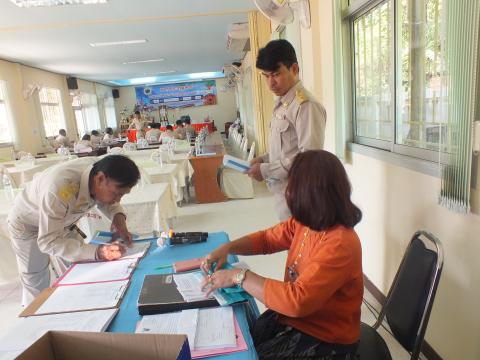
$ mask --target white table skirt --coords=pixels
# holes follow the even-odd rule
[[[158,183],[156,184],[149,184],[133,188],[131,192],[122,198],[121,203],[125,210],[127,217],[127,226],[132,233],[143,234],[151,233],[153,230],[160,231],[170,228],[170,224],[177,214],[177,207],[175,202],[172,197],[169,183]],[[111,222],[100,212],[95,208],[87,213],[79,222],[79,226],[86,234],[89,240],[95,231],[100,230],[110,230]]]
[[[0,192],[0,283],[11,281],[17,277],[18,275],[16,260],[11,244],[10,237],[7,226],[7,217],[13,205],[12,201],[8,200],[3,189]],[[15,190],[15,194],[19,192],[19,190]]]

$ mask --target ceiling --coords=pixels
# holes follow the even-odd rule
[[[243,53],[234,53],[227,51],[225,46],[230,23],[247,22],[247,12],[256,8],[252,0],[109,0],[107,4],[93,5],[71,5],[52,7],[20,8],[8,0],[0,0],[0,58],[53,72],[75,76],[82,79],[105,83],[109,81],[155,76],[175,69],[174,75],[181,74],[222,71],[222,66],[242,58]],[[133,40],[147,39],[147,43],[115,46],[91,47],[90,43]],[[127,62],[156,59],[165,58],[160,62],[122,64]]]

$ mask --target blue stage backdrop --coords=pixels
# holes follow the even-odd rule
[[[174,108],[209,105],[213,105],[217,103],[216,83],[213,79],[204,81],[181,83],[166,84],[147,86],[140,86],[135,88],[137,105],[142,109],[156,110],[159,106],[165,105],[169,108]]]

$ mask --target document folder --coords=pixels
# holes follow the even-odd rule
[[[154,275],[146,275],[142,287],[137,303],[138,309],[140,315],[145,315],[172,312],[188,309],[219,306],[218,302],[214,299],[207,298],[198,301],[186,302],[178,290],[172,274],[158,274]]]

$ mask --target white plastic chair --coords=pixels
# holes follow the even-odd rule
[[[248,154],[247,161],[249,161],[253,160],[253,159],[255,155],[255,142],[252,142],[252,144],[250,148],[250,150]]]

